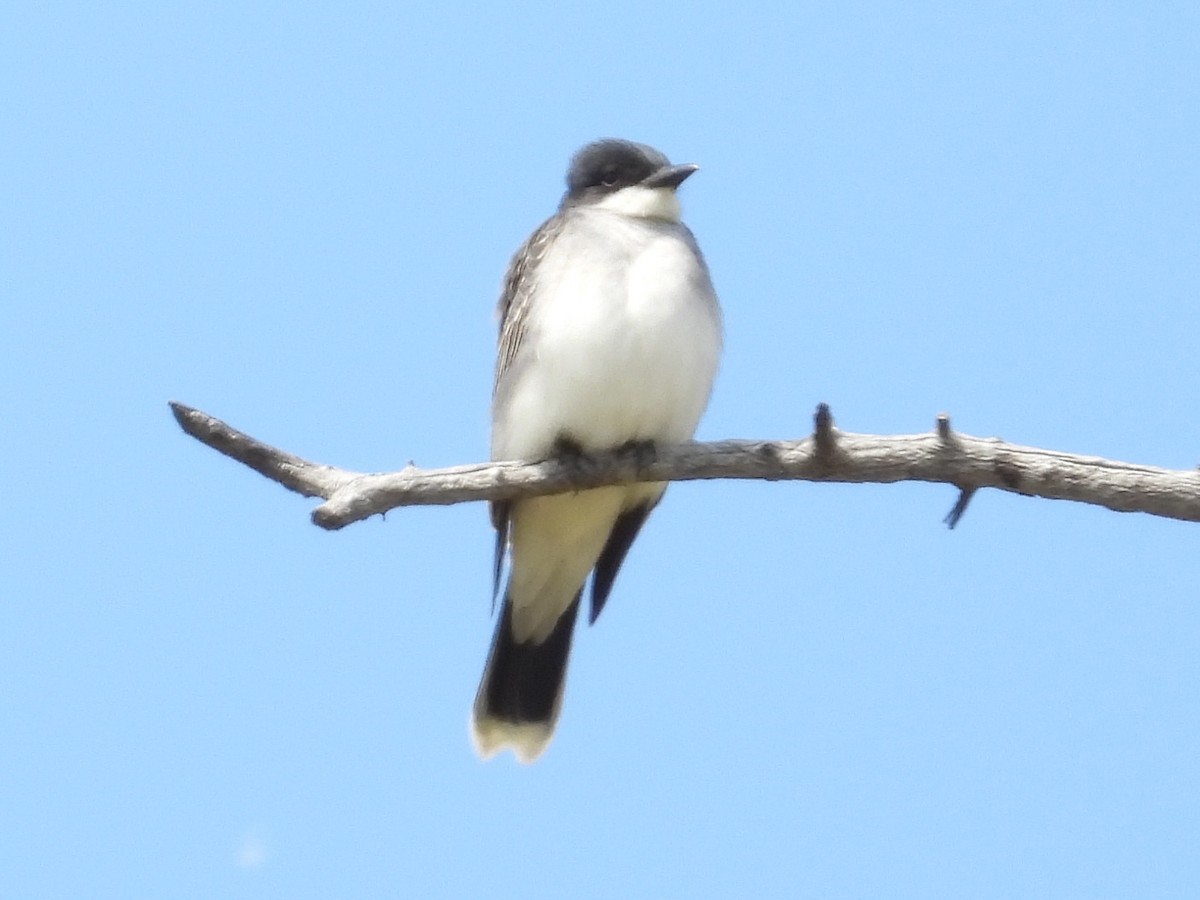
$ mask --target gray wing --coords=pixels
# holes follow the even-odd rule
[[[500,325],[497,359],[493,392],[494,397],[502,379],[516,357],[524,336],[536,270],[561,228],[561,218],[556,215],[539,226],[514,255],[508,267],[497,309]]]
[[[497,309],[500,325],[493,391],[493,403],[502,380],[516,358],[525,333],[536,269],[560,231],[561,219],[557,214],[540,225],[513,256],[504,279],[503,288]],[[497,532],[494,563],[494,585],[493,602],[498,591],[503,557],[507,542],[510,503],[506,501],[494,501],[489,504],[491,520]]]
[[[613,583],[627,553],[653,508],[659,500],[640,504],[621,513],[614,524],[606,543],[596,563],[592,585],[589,624],[594,624],[600,614],[611,591]]]

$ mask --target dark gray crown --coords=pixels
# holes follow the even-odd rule
[[[567,192],[564,203],[589,197],[602,196],[643,181],[653,174],[670,166],[669,158],[648,145],[620,139],[603,139],[586,145],[573,156],[567,174]]]

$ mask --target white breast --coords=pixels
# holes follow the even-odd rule
[[[559,435],[567,435],[588,449],[606,449],[634,440],[677,442],[690,439],[706,404],[716,371],[721,339],[719,313],[707,272],[683,226],[657,220],[635,219],[605,211],[578,211],[538,268],[539,292],[518,357],[507,376],[515,380],[499,393],[493,432],[493,455],[497,458],[536,458],[546,455]]]

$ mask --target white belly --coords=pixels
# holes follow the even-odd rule
[[[496,417],[492,452],[495,458],[540,458],[548,453],[559,436],[569,437],[587,449],[608,449],[636,439],[676,443],[691,438],[710,394],[720,348],[720,323],[706,271],[683,238],[666,229],[641,243],[640,251],[606,269],[592,264],[568,265],[579,257],[563,252],[558,260],[546,260],[548,283],[556,285],[554,293],[541,300],[523,342],[522,355]]]

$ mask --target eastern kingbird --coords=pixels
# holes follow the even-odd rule
[[[651,146],[611,138],[586,145],[572,157],[559,210],[525,240],[508,267],[499,304],[500,332],[492,406],[491,457],[496,460],[535,460],[557,455],[568,459],[623,447],[644,448],[690,440],[707,403],[721,350],[721,315],[705,261],[690,230],[681,223],[676,188],[699,167],[674,164]],[[490,504],[496,532],[494,594],[498,592],[504,551],[511,553],[509,577],[488,660],[473,707],[472,738],[484,759],[507,747],[524,763],[535,761],[549,742],[559,713],[572,634],[585,581],[592,572],[590,623],[600,614],[626,553],[667,484],[639,483]]]

